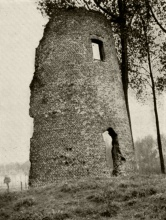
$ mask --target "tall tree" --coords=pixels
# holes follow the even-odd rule
[[[113,31],[116,41],[116,45],[118,52],[120,62],[121,66],[122,80],[124,93],[128,115],[130,123],[130,127],[131,129],[131,124],[129,107],[128,96],[128,89],[130,80],[130,76],[136,75],[134,73],[133,63],[136,59],[138,60],[142,55],[142,45],[143,39],[142,34],[142,23],[140,20],[140,16],[146,12],[148,12],[148,15],[151,20],[148,20],[152,23],[154,22],[165,32],[164,23],[165,16],[164,18],[162,11],[166,11],[166,5],[164,0],[153,0],[155,1],[147,0],[129,0],[131,1],[125,0],[69,0],[39,0],[38,5],[42,13],[50,17],[54,14],[57,7],[59,8],[78,7],[83,6],[87,8],[88,10],[92,9],[101,11],[110,21],[113,27]],[[159,87],[163,81],[163,77],[158,77]],[[132,81],[131,86],[137,88],[134,84],[136,83]],[[143,82],[140,77],[139,85]],[[132,76],[130,81],[134,78]]]
[[[54,14],[57,7],[64,8],[73,7],[84,6],[88,9],[93,9],[98,10],[105,14],[110,21],[113,25],[113,29],[115,34],[116,34],[118,43],[117,43],[119,54],[120,61],[121,65],[122,80],[124,93],[126,104],[128,116],[129,117],[130,127],[131,129],[131,124],[129,107],[128,96],[129,70],[128,66],[129,66],[128,50],[130,42],[129,43],[128,38],[130,34],[132,23],[132,21],[137,14],[141,9],[142,5],[135,0],[130,0],[130,3],[126,0],[96,0],[92,1],[84,0],[80,1],[64,0],[39,0],[39,8],[44,15],[44,13],[49,17],[50,17]]]
[[[154,110],[156,122],[157,139],[158,145],[159,154],[160,158],[161,170],[162,173],[165,173],[165,168],[163,154],[162,149],[162,145],[160,131],[159,121],[158,114],[157,104],[156,97],[155,85],[152,69],[151,63],[151,59],[149,43],[147,33],[147,26],[145,26],[145,22],[143,25],[145,38],[145,43],[147,51],[147,55],[149,70],[150,76],[152,87],[153,100],[154,106]]]
[[[154,29],[158,34],[159,30],[156,29],[156,25],[153,22],[153,16],[150,15],[151,10],[148,4],[145,4],[145,9],[139,16],[138,22],[140,23],[140,31],[139,29],[140,38],[139,38],[141,42],[139,48],[140,48],[139,55],[140,53],[139,60],[135,60],[134,64],[135,68],[135,76],[133,80],[132,78],[132,82],[137,90],[138,94],[143,92],[143,85],[144,83],[146,87],[149,84],[151,88],[153,100],[154,112],[156,124],[157,140],[160,160],[161,170],[162,173],[165,173],[164,156],[163,158],[162,146],[160,130],[157,103],[156,88],[160,90],[160,91],[164,88],[159,83],[160,79],[163,79],[163,75],[162,78],[160,74],[160,76],[154,77],[154,72],[158,72],[161,73],[162,71],[161,63],[159,57],[160,57],[159,52],[161,42],[159,43],[157,42],[156,33],[154,36]],[[141,69],[145,70],[143,71],[145,72],[140,72]],[[159,64],[159,68],[155,67]],[[145,0],[145,3],[147,3],[147,0]],[[155,83],[155,79],[156,77],[156,82]]]

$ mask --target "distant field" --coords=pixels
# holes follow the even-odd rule
[[[94,220],[92,219],[103,220],[109,219],[118,220],[131,220],[145,219],[149,220],[153,219],[158,220],[162,220],[166,219],[166,179],[164,175],[137,176],[123,177],[114,177],[107,179],[96,178],[92,179],[82,179],[78,181],[73,180],[59,184],[53,184],[43,187],[32,189],[28,191],[5,193],[0,193],[0,220],[58,220]]]
[[[27,189],[28,183],[28,177],[22,174],[23,175],[7,175],[10,177],[11,181],[9,185],[10,189],[10,191],[21,191],[21,182],[22,184],[22,190],[23,190]],[[5,192],[7,188],[6,184],[4,184],[4,176],[0,176],[0,192]]]

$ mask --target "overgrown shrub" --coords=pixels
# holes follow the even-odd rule
[[[19,211],[23,206],[25,208],[33,206],[35,203],[36,205],[35,199],[32,197],[26,197],[28,198],[23,198],[17,201],[14,206],[14,210],[17,211]]]
[[[9,214],[3,209],[0,209],[0,219],[3,220],[7,220],[9,218]]]
[[[92,207],[88,206],[84,207],[86,206],[79,206],[77,207],[73,210],[76,215],[81,217],[85,217],[89,215],[96,214],[98,214],[98,210]]]
[[[68,218],[70,218],[70,214],[66,212],[64,212],[60,210],[54,213],[48,213],[45,211],[41,212],[29,211],[25,210],[23,211],[18,213],[14,213],[11,217],[10,220],[64,220]]]
[[[105,198],[104,195],[100,194],[94,194],[87,196],[87,200],[91,201],[92,202],[101,203],[105,202]]]
[[[100,212],[100,216],[107,217],[111,217],[109,218],[116,216],[118,213],[120,209],[119,206],[118,206],[112,202],[111,201],[107,201],[107,203],[105,205],[103,210],[101,211]]]

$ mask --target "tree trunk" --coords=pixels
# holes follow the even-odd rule
[[[126,161],[124,157],[122,155],[119,147],[119,143],[118,136],[117,136],[113,138],[112,139],[112,153],[113,165],[113,169],[112,174],[113,176],[117,176],[121,174],[122,174],[122,168],[121,168],[123,164],[124,161]]]
[[[123,156],[120,150],[118,136],[116,132],[111,128],[111,127],[107,129],[109,135],[111,136],[112,140],[112,149],[111,154],[112,152],[113,168],[112,174],[113,176],[117,176],[121,174],[122,174],[122,168],[123,162],[127,161],[126,160]]]
[[[127,49],[128,37],[126,21],[126,1],[124,0],[118,0],[119,12],[120,16],[120,31],[121,45],[122,49],[121,54],[121,62],[122,60],[121,68],[122,78],[123,88],[125,100],[127,111],[128,116],[129,120],[130,129],[132,138],[133,146],[134,147],[133,135],[132,133],[131,120],[129,107],[128,94],[128,81],[129,83],[128,76],[128,47]]]
[[[118,16],[112,12],[109,11],[100,5],[102,1],[94,0],[95,4],[105,13],[107,14],[115,20],[113,21],[119,24],[120,33],[121,45],[121,63],[122,61],[121,68],[122,80],[124,95],[126,105],[127,113],[129,121],[131,135],[133,146],[134,149],[134,144],[132,131],[130,114],[128,98],[128,53],[127,46],[128,40],[127,38],[128,34],[126,18],[126,14],[128,13],[126,9],[126,4],[127,0],[118,0],[118,2],[119,16]]]
[[[149,67],[150,76],[152,85],[152,91],[153,97],[154,109],[156,124],[157,136],[157,140],[159,153],[161,169],[161,173],[165,174],[165,167],[163,155],[162,148],[162,144],[161,140],[160,129],[158,115],[157,104],[156,100],[155,85],[152,71],[151,62],[149,46],[147,37],[146,33],[145,33],[147,48],[148,63]]]
[[[9,183],[7,183],[7,192],[9,192]]]

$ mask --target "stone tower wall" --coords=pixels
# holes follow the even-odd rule
[[[83,9],[72,9],[68,10],[62,10],[56,13],[53,19],[50,20],[45,29],[43,37],[36,51],[35,72],[31,85],[30,114],[34,119],[34,133],[31,139],[30,158],[31,165],[30,174],[30,185],[48,183],[60,179],[71,178],[90,175],[93,176],[109,175],[110,172],[106,164],[106,149],[102,134],[109,127],[111,127],[118,133],[121,150],[127,161],[125,165],[125,169],[130,169],[133,153],[133,149],[131,136],[122,87],[121,77],[109,21],[101,14],[97,12],[90,12]],[[103,41],[104,57],[103,61],[93,59],[92,44],[92,38]]]

